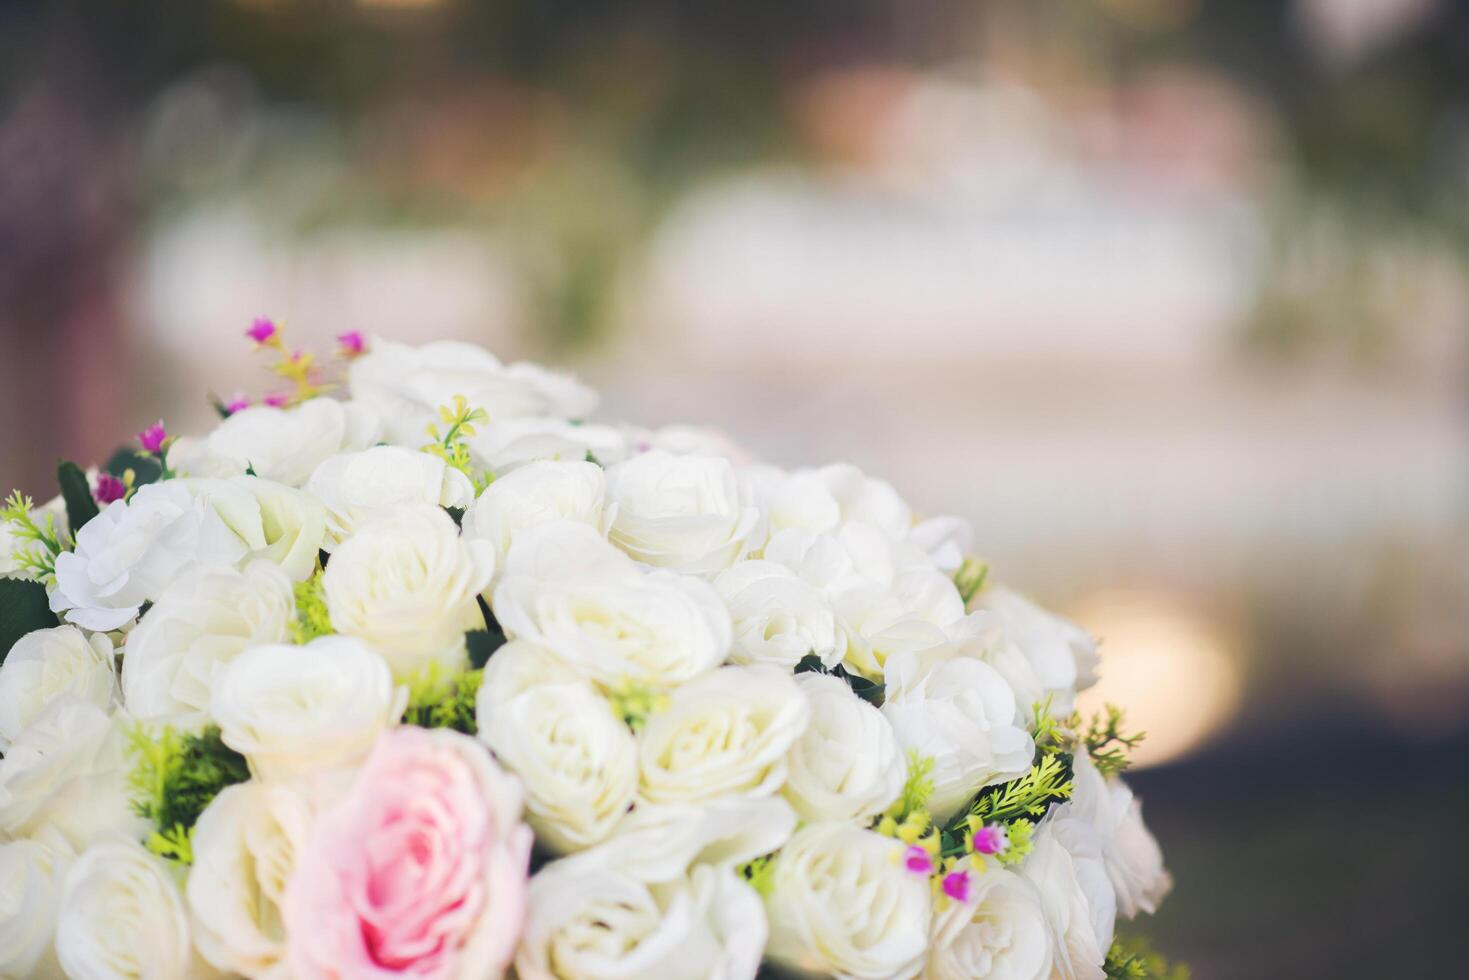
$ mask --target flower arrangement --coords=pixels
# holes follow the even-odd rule
[[[650,430],[588,421],[596,397],[575,380],[454,342],[415,347],[343,335],[340,380],[264,318],[246,332],[286,388],[261,399],[215,399],[221,422],[204,437],[173,437],[160,421],[97,471],[62,463],[58,499],[42,506],[12,494],[0,521],[0,975],[21,977],[574,978],[930,977],[1027,979],[1178,976],[1115,924],[1156,907],[1171,883],[1122,773],[1136,739],[1117,710],[1084,720],[1075,696],[1095,678],[1097,646],[1083,630],[991,581],[961,519],[917,517],[891,485],[845,464],[789,471],[757,463],[717,434],[687,426]]]

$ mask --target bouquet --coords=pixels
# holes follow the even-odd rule
[[[1121,772],[1136,741],[1116,709],[1083,719],[1075,698],[1095,677],[1097,646],[1085,631],[991,581],[962,519],[918,516],[892,486],[847,464],[787,470],[759,463],[717,433],[687,426],[652,430],[590,421],[596,396],[574,379],[456,342],[412,347],[347,333],[331,360],[291,348],[277,323],[258,319],[246,333],[283,389],[260,399],[216,399],[220,423],[205,436],[176,438],[159,422],[97,470],[61,463],[58,498],[40,507],[14,493],[0,516],[0,970],[5,977],[574,978],[1084,978],[1161,976],[1162,960],[1116,930],[1117,919],[1153,911],[1171,883]]]

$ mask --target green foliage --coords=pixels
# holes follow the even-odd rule
[[[16,491],[6,498],[0,510],[0,523],[9,524],[10,537],[17,542],[10,556],[24,574],[44,582],[54,579],[56,558],[70,547],[70,542],[63,531],[56,527],[54,515],[47,513],[43,517],[35,513],[33,499]]]
[[[935,763],[933,758],[921,755],[915,750],[910,750],[908,756],[907,776],[901,793],[898,799],[888,810],[888,815],[900,824],[908,820],[912,814],[927,813],[927,804],[935,789],[932,774]]]
[[[488,413],[483,408],[471,408],[463,395],[456,395],[452,404],[438,409],[440,424],[430,423],[426,430],[431,441],[422,447],[422,451],[439,457],[448,465],[462,472],[472,483],[477,494],[487,487],[492,478],[473,468],[466,439],[474,436],[477,431],[474,425],[489,421]]]
[[[1006,828],[1009,846],[995,857],[1003,865],[1013,866],[1022,863],[1032,850],[1035,825],[1031,820],[1020,819],[1007,823]]]
[[[483,671],[478,669],[460,673],[446,679],[435,664],[410,682],[409,702],[403,718],[404,723],[425,728],[449,728],[464,734],[473,735],[477,733],[476,708],[477,697],[483,678]]]
[[[153,824],[154,832],[146,844],[156,854],[186,863],[192,860],[191,834],[200,814],[223,789],[251,778],[245,758],[225,745],[216,726],[197,734],[181,733],[170,727],[155,730],[139,724],[131,731],[128,748],[134,763],[128,778],[136,812]]]
[[[842,663],[828,669],[816,654],[808,654],[800,660],[795,668],[795,673],[816,672],[837,677],[845,682],[861,698],[877,707],[882,706],[885,695],[885,685],[850,671]]]
[[[603,466],[600,460],[595,455],[592,450],[588,449],[585,454],[585,461],[599,466]]]
[[[1026,774],[1012,781],[981,790],[968,814],[984,823],[999,823],[1008,824],[1021,819],[1039,820],[1052,805],[1069,799],[1074,789],[1070,757],[1063,754],[1041,754],[1038,760]]]
[[[746,880],[757,893],[763,898],[767,898],[771,895],[774,885],[773,879],[776,856],[772,854],[756,858],[736,868],[737,873]]]
[[[291,624],[292,640],[298,644],[305,644],[318,637],[335,633],[325,601],[320,571],[294,586],[296,617]]]
[[[466,633],[466,641],[471,664],[475,669],[483,668],[495,651],[507,641],[502,631],[477,630]]]
[[[123,480],[131,487],[137,487],[158,481],[163,475],[162,463],[150,454],[144,454],[130,447],[123,447],[114,452],[103,468],[106,472]]]
[[[58,464],[57,477],[67,516],[68,525],[73,536],[89,521],[98,515],[99,510],[86,475],[77,464],[69,461],[63,461]]]
[[[58,619],[50,609],[45,586],[34,580],[0,578],[0,664],[4,661],[15,642],[25,635],[36,630],[58,626]]]
[[[1032,733],[1037,750],[1044,754],[1058,754],[1068,750],[1071,740],[1070,733],[1063,723],[1057,720],[1050,711],[1052,698],[1048,695],[1045,700],[1033,705],[1035,721]]]
[[[664,693],[624,679],[617,687],[607,693],[608,700],[613,709],[634,732],[642,731],[649,717],[666,707],[668,698]]]
[[[1104,963],[1105,976],[1110,980],[1190,980],[1191,972],[1188,967],[1181,964],[1171,966],[1163,956],[1155,951],[1147,940],[1141,937],[1124,938],[1119,936],[1115,938]]]
[[[988,577],[989,569],[988,563],[974,557],[966,556],[961,565],[954,575],[953,580],[962,598],[966,608],[983,587]]]
[[[1125,712],[1115,705],[1106,704],[1103,713],[1094,715],[1089,727],[1080,739],[1100,773],[1106,778],[1121,773],[1130,765],[1129,755],[1146,737],[1145,731],[1127,735],[1122,728],[1125,723]]]

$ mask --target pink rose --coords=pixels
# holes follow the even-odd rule
[[[365,980],[406,977],[416,980],[500,977],[513,955],[525,919],[531,831],[521,822],[522,798],[518,782],[499,768],[481,743],[457,732],[403,727],[381,734],[346,796],[319,816],[287,886],[283,906],[290,964],[295,977]]]

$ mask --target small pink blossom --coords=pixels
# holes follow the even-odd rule
[[[531,831],[521,821],[522,797],[518,782],[500,769],[481,742],[451,730],[404,727],[381,734],[346,795],[319,815],[287,886],[282,908],[291,974],[304,980],[335,980],[346,977],[424,980],[500,976],[513,956],[526,916]]]
[[[271,393],[264,396],[262,399],[263,404],[270,407],[281,408],[288,405],[291,397],[289,393]]]
[[[954,900],[963,903],[968,902],[971,891],[971,879],[969,873],[964,870],[955,870],[945,875],[942,880],[942,889],[945,895]]]
[[[224,406],[225,410],[228,414],[234,414],[251,406],[251,400],[246,396],[242,394],[237,394]]]
[[[918,845],[912,845],[905,850],[904,855],[905,868],[912,872],[927,875],[932,873],[934,869],[933,859],[927,850]]]
[[[276,324],[271,319],[262,317],[254,320],[246,332],[247,336],[257,344],[263,345],[275,338],[279,332]]]
[[[1007,832],[1002,826],[992,824],[982,827],[973,834],[973,849],[980,854],[989,855],[997,855],[1008,849],[1009,844]]]
[[[158,454],[169,438],[161,420],[138,433],[137,438],[142,448],[149,453]]]
[[[366,349],[366,343],[362,332],[353,330],[339,334],[336,338],[340,346],[340,350],[343,356],[350,357],[358,356],[364,353]]]
[[[126,496],[127,488],[123,480],[111,474],[103,472],[97,475],[93,496],[98,504],[107,504],[122,499]]]

